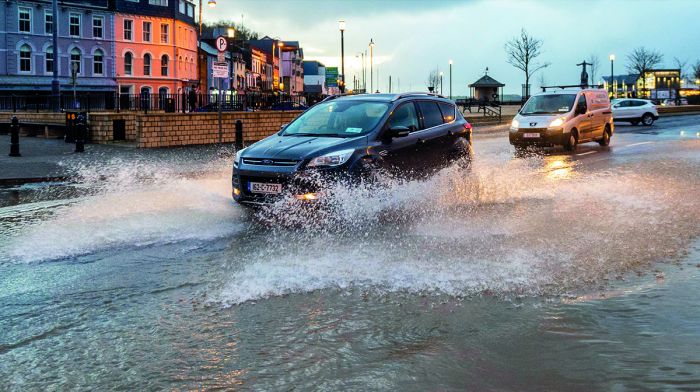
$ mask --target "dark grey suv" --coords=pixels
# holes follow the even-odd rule
[[[401,174],[421,172],[447,165],[456,159],[470,156],[471,126],[456,108],[454,102],[443,97],[425,93],[406,93],[402,94],[368,94],[330,97],[310,108],[275,134],[237,152],[233,163],[232,196],[238,203],[255,204],[273,201],[285,194],[304,200],[316,200],[323,190],[317,179],[355,179],[368,177],[374,170],[384,170]]]

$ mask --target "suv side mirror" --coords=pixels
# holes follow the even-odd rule
[[[410,133],[410,128],[409,128],[405,126],[395,126],[391,128],[390,129],[388,135],[392,138],[405,137],[409,135]]]

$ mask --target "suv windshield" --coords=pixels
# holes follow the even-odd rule
[[[307,111],[285,128],[282,135],[287,136],[327,136],[344,137],[357,136],[372,130],[386,113],[389,107],[389,103],[349,100],[337,100],[318,104]]]
[[[521,115],[546,114],[559,113],[565,113],[570,111],[573,106],[576,94],[549,94],[545,95],[539,95],[531,97],[522,108],[520,112]]]

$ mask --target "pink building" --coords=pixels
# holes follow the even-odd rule
[[[137,94],[141,93],[158,94],[173,94],[181,93],[183,88],[187,89],[198,83],[197,54],[197,33],[195,25],[175,18],[140,15],[117,12],[114,17],[115,29],[115,37],[116,79],[119,86],[119,92],[123,94]]]

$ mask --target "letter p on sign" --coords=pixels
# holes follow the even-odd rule
[[[227,41],[226,37],[220,36],[216,38],[216,47],[218,51],[222,52],[226,51],[227,47]]]

